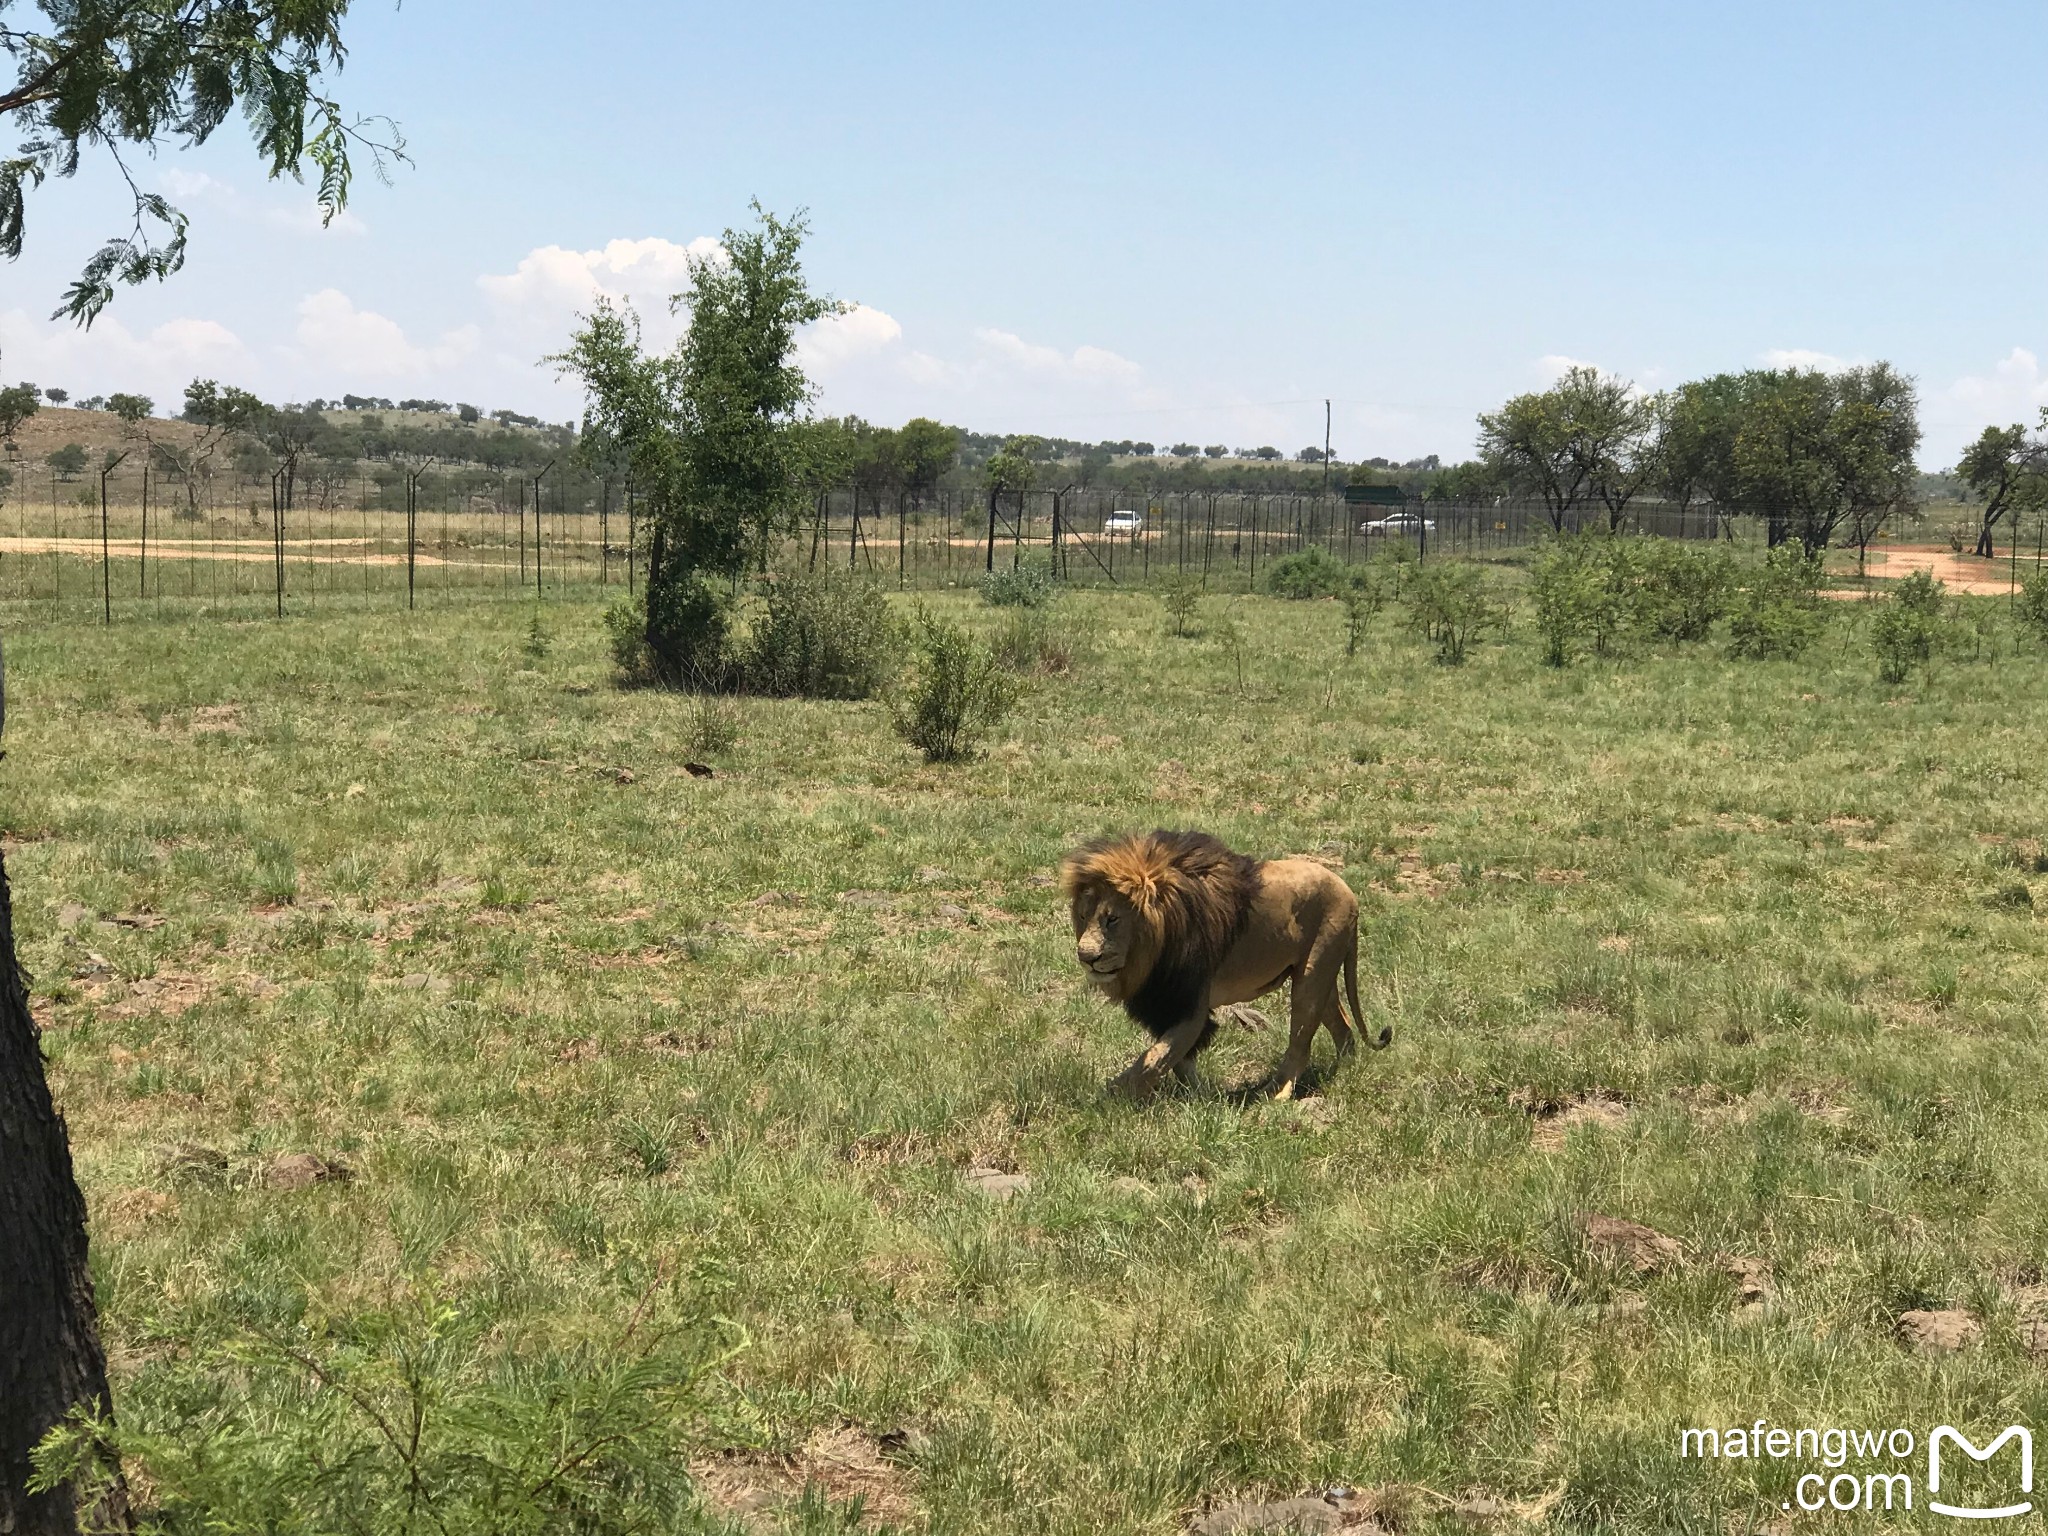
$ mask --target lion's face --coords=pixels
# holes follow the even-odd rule
[[[1074,892],[1071,915],[1076,938],[1076,957],[1093,982],[1116,1001],[1130,995],[1142,982],[1156,957],[1157,943],[1137,910],[1124,896],[1105,884],[1091,883]]]

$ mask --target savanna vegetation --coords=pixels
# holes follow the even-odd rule
[[[23,951],[89,1199],[122,1444],[154,1516],[175,1529],[324,1529],[322,1510],[376,1508],[394,1529],[715,1528],[751,1499],[770,1530],[889,1525],[957,1531],[1176,1531],[1205,1506],[1348,1486],[1406,1530],[1530,1524],[1632,1531],[1759,1526],[1789,1494],[1790,1463],[1680,1463],[1680,1424],[1922,1422],[2037,1413],[2040,1083],[2041,643],[1993,599],[1913,598],[1934,636],[1899,685],[1879,680],[1886,603],[1837,604],[1792,654],[1744,650],[1741,602],[1803,602],[1746,562],[1701,638],[1675,638],[1660,585],[1644,576],[1559,667],[1535,615],[1537,574],[1499,568],[1430,588],[1412,563],[1386,560],[1378,604],[1196,596],[1181,621],[1144,594],[1067,594],[1040,608],[953,595],[898,609],[908,677],[948,644],[989,650],[1021,619],[1089,643],[1060,670],[1009,673],[1014,710],[958,761],[924,765],[899,697],[837,703],[619,690],[593,606],[459,608],[369,630],[348,615],[306,618],[229,649],[169,622],[17,639],[7,809]],[[1363,898],[1368,1012],[1398,1039],[1283,1106],[1256,1097],[1272,1042],[1232,1025],[1205,1059],[1206,1087],[1135,1110],[1101,1091],[1132,1050],[1129,1025],[1079,984],[1050,868],[1077,837],[1151,823],[1201,825],[1254,852],[1325,857]],[[1900,1342],[1901,1314],[1967,1311],[1982,1337],[1937,1359]],[[380,1433],[418,1410],[418,1448]]]

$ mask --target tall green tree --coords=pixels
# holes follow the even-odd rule
[[[0,389],[0,444],[12,446],[19,428],[41,408],[39,393],[33,385],[24,383]]]
[[[1884,361],[1835,372],[1794,369],[1748,375],[1733,456],[1738,505],[1770,521],[1773,543],[1790,536],[1812,554],[1828,548],[1839,532],[1858,548],[1861,568],[1870,541],[1889,519],[1912,506],[1917,475],[1914,457],[1920,438],[1914,382]]]
[[[2007,427],[1987,426],[1957,461],[1957,474],[1981,500],[1980,523],[1974,554],[1989,559],[1994,553],[1994,531],[2005,515],[2038,506],[2048,497],[2048,450],[2030,439],[2026,427],[2015,424]],[[2044,425],[2048,425],[2048,412],[2044,412]]]
[[[959,430],[924,417],[916,417],[907,422],[897,433],[900,460],[906,489],[919,500],[932,495],[943,477],[953,466],[958,456],[960,436]]]
[[[140,188],[131,171],[129,157],[204,143],[237,109],[246,118],[269,176],[302,178],[308,164],[315,170],[317,204],[328,222],[348,203],[355,151],[367,151],[379,175],[406,156],[402,137],[388,119],[351,117],[324,89],[345,59],[341,28],[350,0],[40,0],[37,18],[21,28],[0,25],[0,51],[14,67],[14,79],[0,88],[0,124],[19,138],[16,154],[0,160],[0,257],[18,258],[25,240],[28,194],[51,176],[71,177],[90,159],[104,156],[127,185],[132,199],[130,227],[104,242],[66,292],[56,314],[88,325],[113,298],[114,284],[165,278],[183,265],[189,220],[162,196]],[[0,14],[12,9],[15,0],[0,0]]]
[[[1630,502],[1650,480],[1654,469],[1658,408],[1629,382],[1585,366],[1573,366],[1549,389],[1512,397],[1499,411],[1479,416],[1481,454],[1508,485],[1540,496],[1555,530],[1563,531],[1582,507],[1599,505],[1611,529],[1622,525]]]
[[[797,427],[813,393],[794,350],[798,330],[845,307],[809,290],[800,259],[807,224],[801,212],[784,221],[756,204],[754,226],[725,232],[721,251],[690,261],[690,287],[672,306],[689,314],[689,329],[674,351],[658,355],[643,351],[637,315],[602,302],[587,316],[556,363],[585,384],[589,425],[620,444],[652,519],[646,594],[646,637],[657,670],[670,682],[721,684],[729,673],[727,600],[719,581],[737,577],[767,538],[794,525],[805,503],[807,443]]]

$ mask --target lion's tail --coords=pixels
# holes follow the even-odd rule
[[[1361,1008],[1357,986],[1357,942],[1355,933],[1343,963],[1343,977],[1353,1022],[1358,1033],[1373,1050],[1382,1049],[1391,1043],[1392,1023],[1385,1024],[1376,1036],[1367,1034],[1366,1017]]]

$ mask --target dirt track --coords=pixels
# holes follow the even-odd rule
[[[2008,592],[2012,574],[2006,559],[1985,560],[1933,546],[1894,546],[1870,550],[1867,575],[1876,580],[1896,580],[1923,569],[1945,584],[1951,592],[1975,595],[1999,595]],[[1825,595],[1849,600],[1864,594],[1855,590],[1834,590]],[[2033,560],[2024,553],[2019,565],[2022,578],[2033,572]],[[1853,563],[1836,573],[1837,579],[1853,575]]]
[[[269,564],[276,559],[275,546],[253,541],[223,544],[173,540],[150,540],[148,552],[151,559]],[[288,540],[284,546],[285,559],[317,559],[324,564],[404,565],[407,560],[404,554],[372,552],[363,548],[361,539]],[[99,539],[22,536],[0,536],[0,554],[61,554],[96,560],[103,552]],[[109,539],[104,550],[110,558],[141,558],[142,548],[139,539]],[[418,566],[437,566],[458,563],[421,552],[414,557]]]

